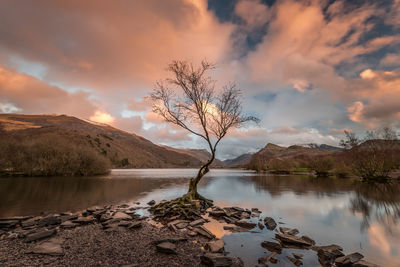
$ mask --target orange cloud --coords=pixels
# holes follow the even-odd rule
[[[108,113],[104,111],[96,110],[98,111],[95,111],[94,115],[90,116],[90,120],[95,122],[107,124],[112,124],[115,120],[115,118]]]
[[[30,62],[40,63],[46,67],[46,80],[55,81],[66,86],[90,88],[96,90],[107,90],[133,92],[143,91],[158,79],[165,76],[164,68],[172,59],[186,59],[196,62],[206,58],[218,62],[224,60],[225,55],[231,50],[230,37],[234,27],[231,23],[220,23],[213,13],[207,9],[207,0],[185,0],[159,1],[155,0],[126,2],[119,4],[105,0],[93,2],[89,1],[69,0],[71,1],[39,1],[34,4],[11,1],[1,4],[0,17],[7,23],[0,26],[1,41],[0,48],[8,55],[17,55]]]
[[[5,68],[0,65],[0,103],[6,107],[8,111],[14,112],[33,113],[41,114],[46,113],[52,113],[72,115],[87,118],[92,114],[96,108],[88,99],[89,95],[81,92],[75,93],[69,93],[56,86],[52,86],[34,77],[25,74],[21,74]]]
[[[355,122],[361,122],[363,114],[364,106],[363,102],[357,101],[348,107],[349,116],[350,120],[354,121]]]

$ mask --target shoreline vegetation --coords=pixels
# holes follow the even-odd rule
[[[148,217],[139,215],[137,210],[149,210],[156,205],[155,201],[151,201],[142,208],[138,202],[100,207],[96,206],[74,213],[67,212],[58,214],[45,213],[41,216],[30,216],[6,218],[0,218],[0,257],[0,264],[11,265],[37,265],[68,266],[98,265],[105,266],[208,266],[244,266],[241,258],[233,257],[226,252],[224,240],[219,239],[204,226],[211,221],[215,223],[224,223],[224,230],[236,233],[267,229],[274,232],[275,238],[271,240],[264,240],[260,244],[266,251],[266,256],[258,259],[260,266],[268,266],[269,263],[290,262],[297,266],[302,265],[304,255],[300,253],[282,253],[285,249],[314,250],[321,266],[348,266],[371,267],[376,265],[363,259],[363,255],[358,252],[348,254],[337,244],[318,245],[311,237],[302,235],[297,228],[279,227],[280,222],[264,214],[256,208],[249,209],[237,207],[222,207],[213,206],[205,211],[195,220],[185,220],[177,218],[164,218],[160,222],[152,214]]]

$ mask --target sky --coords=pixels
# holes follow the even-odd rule
[[[1,0],[0,5],[0,113],[45,114],[64,114],[111,125],[117,128],[140,135],[156,143],[175,147],[198,148],[206,147],[202,141],[183,130],[165,123],[151,111],[151,104],[147,97],[158,81],[170,77],[165,67],[173,60],[185,60],[196,64],[205,58],[218,66],[211,75],[219,87],[234,81],[243,93],[243,109],[245,113],[261,118],[260,125],[249,125],[231,131],[221,143],[216,155],[222,159],[232,158],[244,153],[255,152],[269,143],[285,145],[313,143],[337,145],[345,129],[359,132],[384,126],[400,127],[400,0],[384,1],[341,1],[319,0],[304,1],[220,0],[114,0],[65,1],[55,0]]]

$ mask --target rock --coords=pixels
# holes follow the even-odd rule
[[[354,253],[352,253],[345,256],[343,256],[336,258],[335,263],[338,266],[344,266],[351,265],[357,262],[363,258],[365,257],[361,254],[357,252]]]
[[[101,209],[103,210],[99,210],[92,213],[92,214],[95,218],[99,220],[103,214],[105,214],[107,211],[107,209]]]
[[[131,222],[127,221],[120,221],[118,224],[118,226],[127,227],[131,225]]]
[[[299,259],[296,259],[289,256],[286,256],[286,258],[290,260],[294,265],[299,266],[303,264]]]
[[[260,222],[258,222],[258,226],[260,230],[263,230],[264,229],[264,225]]]
[[[325,267],[326,266],[331,266],[335,263],[336,258],[344,256],[343,252],[341,251],[343,250],[340,246],[336,245],[329,245],[327,246],[323,246],[317,247],[318,255],[318,259],[321,265]]]
[[[147,204],[151,206],[152,206],[156,204],[155,200],[152,200],[147,203]]]
[[[284,227],[280,227],[279,229],[281,233],[294,236],[298,234],[299,233],[298,229],[294,228],[294,229]]]
[[[132,218],[131,216],[123,212],[119,212],[121,211],[117,212],[112,216],[113,219],[126,220],[131,220]]]
[[[71,229],[76,228],[79,224],[71,222],[72,221],[67,221],[63,222],[60,226],[61,228],[66,229]]]
[[[197,232],[191,231],[190,230],[187,232],[187,236],[188,235],[191,237],[193,237],[197,235]]]
[[[312,246],[312,244],[298,237],[286,234],[275,233],[275,237],[284,243],[301,247],[307,247]]]
[[[24,242],[30,242],[40,240],[53,236],[55,233],[56,235],[56,230],[54,229],[52,230],[44,230],[42,231],[29,234],[28,234],[24,240]]]
[[[274,230],[275,229],[277,225],[274,219],[270,217],[265,217],[264,219],[264,223],[267,229],[272,230]]]
[[[258,261],[260,264],[264,264],[264,265],[268,266],[266,262],[277,263],[278,260],[275,258],[274,258],[277,254],[276,252],[272,252],[271,254],[264,258],[259,258]]]
[[[0,222],[0,229],[10,229],[14,228],[19,224],[19,220],[3,220],[1,221]]]
[[[82,225],[86,224],[90,224],[95,222],[95,219],[93,217],[89,216],[87,217],[79,217],[75,220],[72,221],[75,223],[82,224]]]
[[[205,220],[203,219],[199,219],[194,221],[193,221],[188,224],[192,227],[193,227],[204,224],[205,222]]]
[[[136,229],[142,227],[142,225],[141,221],[133,221],[133,223],[132,221],[128,227],[128,229]]]
[[[315,245],[316,242],[314,240],[307,236],[303,236],[300,238],[307,242],[313,245]]]
[[[176,250],[176,246],[172,243],[168,242],[163,242],[156,245],[157,251],[168,254],[177,254]]]
[[[48,216],[39,220],[37,224],[38,224],[39,227],[41,227],[45,226],[61,224],[62,222],[60,216]]]
[[[233,266],[233,259],[229,257],[225,256],[221,254],[213,253],[207,253],[201,256],[201,262],[207,266],[214,267],[226,267]]]
[[[188,226],[188,223],[182,222],[175,225],[175,227],[179,229],[182,229]]]
[[[119,224],[109,224],[111,225],[107,225],[104,229],[106,229],[103,231],[108,232],[116,232],[120,230],[119,226],[117,225]]]
[[[244,212],[240,215],[240,219],[249,219],[251,216],[251,214]]]
[[[79,217],[78,216],[77,214],[65,214],[60,217],[62,223],[63,222],[71,220],[75,220]]]
[[[1,218],[0,217],[0,222],[3,221],[22,221],[27,220],[32,218],[34,216],[13,216],[15,217]]]
[[[99,222],[105,222],[113,218],[108,214],[103,214],[101,215],[99,220],[101,221]]]
[[[224,250],[224,246],[225,244],[223,240],[222,239],[218,239],[220,240],[213,241],[206,243],[205,248],[207,250],[212,253],[222,253]]]
[[[41,243],[33,247],[28,253],[40,254],[44,254],[54,256],[59,256],[64,254],[63,247],[62,249],[61,245],[64,241],[58,238],[53,238],[49,240]]]
[[[353,264],[352,266],[355,267],[379,267],[378,265],[368,262],[364,260],[359,260],[359,261]]]
[[[213,234],[208,230],[204,227],[202,226],[198,226],[194,228],[194,231],[201,235],[206,237],[210,239],[216,238],[215,237],[215,235]]]
[[[276,252],[280,254],[282,252],[282,248],[281,244],[273,242],[267,241],[263,241],[261,244],[262,247],[267,249],[268,250],[272,252]]]
[[[87,208],[86,211],[91,214],[99,210],[101,210],[101,208],[97,206],[94,206]]]
[[[303,254],[297,253],[292,253],[293,256],[297,259],[301,259],[305,256]]]
[[[242,227],[236,226],[223,226],[223,229],[229,231],[230,231],[234,233],[246,232],[249,230],[247,229]]]
[[[35,217],[33,218],[32,218],[22,222],[21,223],[22,228],[26,228],[31,227],[36,225],[40,218]]]
[[[239,220],[235,222],[235,225],[245,228],[251,229],[255,227],[256,227],[257,224],[256,224],[252,222],[250,222],[246,220],[242,219],[243,220]]]
[[[213,217],[221,217],[226,216],[226,214],[224,210],[211,210],[210,212],[209,210],[209,215]]]
[[[226,223],[230,224],[234,224],[238,219],[226,216],[223,216],[222,219],[224,219]]]

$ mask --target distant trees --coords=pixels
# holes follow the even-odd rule
[[[17,138],[2,131],[0,141],[0,175],[46,176],[85,176],[103,174],[108,172],[110,167],[110,161],[89,147],[84,145],[78,145],[70,142],[66,139],[56,135],[50,134],[36,137],[30,140]]]
[[[327,177],[329,176],[329,172],[333,169],[334,165],[333,159],[329,156],[316,156],[314,157],[309,159],[309,166],[311,170],[315,171],[316,176],[319,177]]]
[[[387,127],[373,131],[368,131],[364,138],[359,137],[353,133],[345,132],[345,138],[340,143],[346,150],[346,157],[354,172],[365,180],[384,180],[388,178],[390,173],[391,172],[399,168],[400,164],[400,142],[398,139],[398,134],[392,128]]]

